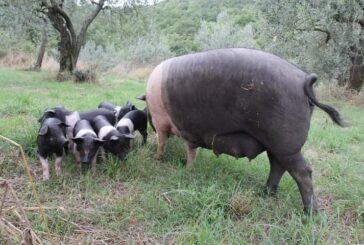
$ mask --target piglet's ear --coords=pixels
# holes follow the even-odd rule
[[[46,109],[44,112],[43,116],[42,117],[38,119],[38,123],[39,122],[41,123],[44,119],[48,117],[52,117],[55,116],[55,110],[53,109]]]
[[[48,126],[42,126],[39,131],[38,134],[38,135],[42,136],[47,134],[48,130]]]
[[[43,112],[46,113],[55,113],[55,109],[49,108],[51,109],[47,109]]]
[[[77,138],[72,138],[72,142],[73,141],[77,144],[83,143],[82,142],[84,139],[80,137],[75,137]]]
[[[71,126],[63,122],[62,122],[58,124],[60,125],[58,126],[65,127],[69,127]]]
[[[134,139],[136,137],[134,135],[129,133],[130,134],[126,134],[123,136],[130,139]]]
[[[120,137],[114,136],[113,136],[109,139],[112,141],[117,141],[119,138]]]
[[[105,141],[104,140],[96,139],[95,138],[94,142],[99,145],[103,145]]]
[[[132,106],[132,104],[129,100],[127,101],[125,106]]]
[[[38,121],[40,124],[42,122],[45,117],[45,115],[41,115],[43,116],[39,118]]]

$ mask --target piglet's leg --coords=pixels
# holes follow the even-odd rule
[[[61,175],[62,171],[61,166],[63,158],[63,154],[62,156],[56,156],[55,165],[56,175],[59,176]]]
[[[147,142],[147,138],[148,134],[145,130],[144,132],[141,132],[141,134],[143,138],[143,142],[141,143],[145,144]]]
[[[74,154],[77,166],[77,169],[79,173],[81,173],[82,167],[80,156],[79,152],[76,150],[76,147],[74,147]]]
[[[42,166],[43,174],[43,180],[48,180],[50,176],[49,173],[49,168],[48,159],[41,156],[39,156],[40,161]]]

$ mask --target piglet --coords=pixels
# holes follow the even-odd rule
[[[97,134],[99,139],[104,141],[103,147],[106,152],[110,152],[118,157],[123,160],[127,154],[130,147],[130,139],[132,139],[135,137],[131,134],[123,134],[116,130],[117,129],[107,121],[105,117],[101,116],[96,116],[91,122],[94,129]]]
[[[132,134],[137,130],[142,135],[143,139],[143,144],[146,143],[147,137],[147,115],[145,111],[138,110],[134,110],[129,112],[117,123],[116,128],[120,133],[125,134]]]
[[[96,164],[97,156],[99,149],[103,144],[103,141],[98,138],[91,125],[88,120],[79,120],[75,125],[73,131],[73,137],[72,139],[74,143],[74,154],[76,159],[77,165],[79,172],[81,172],[82,163],[91,163],[92,168],[92,172],[95,173],[96,171]]]
[[[61,165],[64,155],[65,150],[68,146],[69,142],[66,137],[66,128],[69,126],[57,118],[48,118],[43,120],[41,126],[39,130],[37,139],[38,151],[39,158],[42,165],[43,173],[43,179],[48,180],[50,176],[49,171],[48,157],[56,154],[55,167],[57,176],[61,175]]]

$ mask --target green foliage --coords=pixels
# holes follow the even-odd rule
[[[174,55],[170,51],[165,39],[157,30],[154,24],[151,23],[147,31],[139,36],[132,36],[129,38],[123,40],[123,45],[117,49],[114,45],[110,43],[105,45],[96,45],[96,43],[92,41],[88,41],[82,48],[79,58],[82,62],[98,66],[104,70],[110,69],[111,68],[118,64],[135,65],[139,65],[139,66],[156,64],[161,61]]]
[[[343,1],[339,0],[333,1],[294,1],[288,0],[278,1],[269,0],[261,2],[259,7],[264,13],[265,24],[261,35],[265,38],[264,45],[266,49],[291,59],[296,63],[305,68],[309,71],[318,73],[323,78],[329,80],[334,79],[348,69],[352,57],[357,55],[360,56],[364,51],[364,41],[363,28],[358,21],[364,18],[364,3],[356,0]]]
[[[195,37],[195,41],[197,45],[200,50],[206,50],[216,48],[223,48],[238,47],[253,48],[257,47],[253,32],[252,25],[248,23],[242,28],[234,23],[233,19],[225,12],[221,12],[217,17],[216,22],[212,22],[208,23],[205,21],[201,21],[201,26]]]

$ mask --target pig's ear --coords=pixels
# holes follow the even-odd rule
[[[44,126],[42,126],[39,131],[38,134],[38,135],[42,136],[47,134],[48,130],[48,126],[46,125]]]
[[[60,125],[58,126],[65,127],[69,127],[71,126],[63,122],[62,122],[58,124]]]
[[[83,143],[82,142],[84,139],[80,137],[76,137],[78,138],[72,138],[72,142],[73,141],[77,144]]]
[[[136,137],[132,134],[130,133],[128,134],[124,134],[124,137],[131,139],[134,139]]]
[[[119,140],[119,137],[115,136],[113,136],[109,139],[112,141],[116,141]]]

